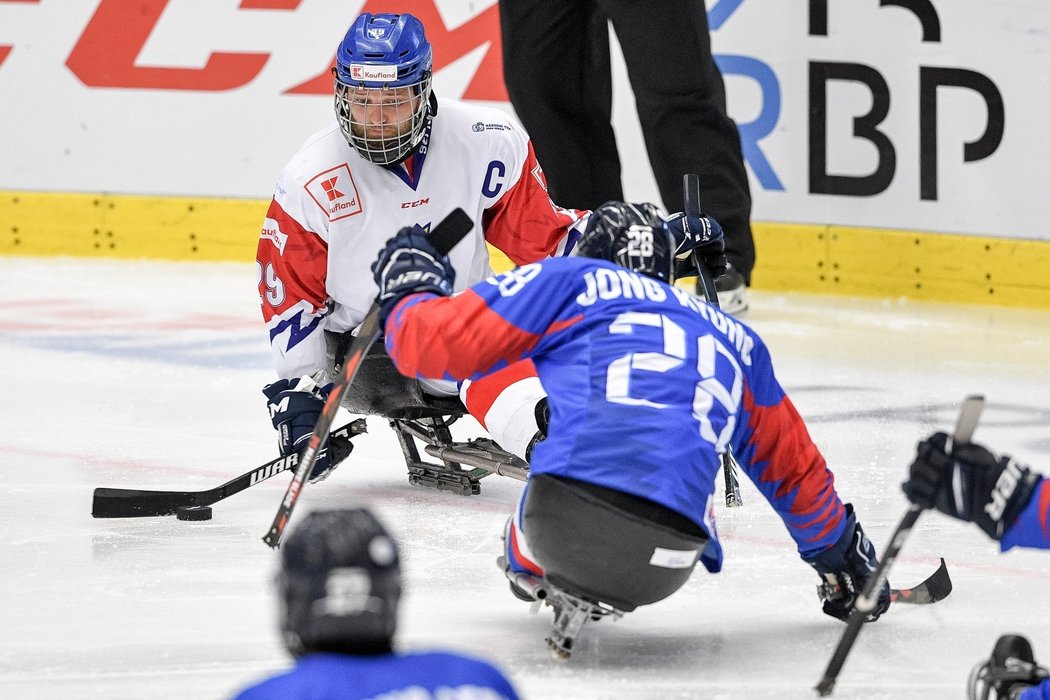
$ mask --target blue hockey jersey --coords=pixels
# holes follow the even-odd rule
[[[517,700],[518,696],[509,681],[494,666],[479,660],[447,653],[390,654],[372,657],[322,653],[303,656],[293,669],[243,690],[234,700],[424,700],[440,698],[444,700]]]
[[[1050,680],[1046,680],[1036,686],[1026,690],[1019,696],[1018,700],[1050,700]]]
[[[1036,487],[1028,503],[1015,522],[1006,532],[1000,542],[1001,550],[1005,551],[1015,546],[1050,549],[1050,480],[1043,478]]]
[[[450,299],[422,293],[405,298],[392,312],[385,327],[388,353],[401,371],[414,376],[463,380],[531,357],[548,397],[551,412],[548,436],[533,452],[531,472],[573,478],[647,498],[676,511],[701,527],[710,539],[700,559],[709,571],[719,571],[722,559],[712,505],[720,453],[731,447],[741,466],[783,520],[803,557],[812,557],[838,540],[845,526],[844,507],[835,490],[833,475],[776,379],[766,346],[753,330],[687,292],[604,261],[571,257],[526,265],[487,280]]]

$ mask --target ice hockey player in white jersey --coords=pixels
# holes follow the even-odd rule
[[[545,180],[527,135],[500,110],[436,97],[432,90],[432,51],[421,22],[410,14],[359,15],[338,47],[335,68],[335,120],[307,140],[280,174],[261,234],[257,254],[259,294],[279,379],[264,389],[283,455],[303,449],[324,403],[327,361],[325,331],[343,333],[358,327],[378,292],[369,268],[391,233],[414,224],[426,229],[460,206],[476,223],[475,228],[449,255],[456,272],[456,292],[491,275],[488,242],[518,265],[565,254],[573,245],[588,213],[556,207],[547,194]],[[465,405],[503,448],[522,456],[538,432],[537,405],[544,395],[530,361],[458,387],[452,382],[427,385],[434,394],[461,397]],[[325,477],[332,465],[325,454],[312,469],[311,482]]]

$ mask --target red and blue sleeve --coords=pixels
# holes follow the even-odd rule
[[[577,235],[571,227],[582,219],[583,211],[558,207],[549,197],[545,179],[530,142],[521,173],[509,191],[484,212],[482,223],[486,241],[503,252],[516,266],[567,253],[574,245]]]
[[[527,358],[548,346],[552,336],[576,323],[579,317],[569,300],[573,297],[571,285],[555,280],[548,285],[532,281],[561,274],[538,264],[532,264],[484,281],[453,297],[441,297],[431,294],[418,294],[407,297],[396,306],[386,321],[386,349],[401,373],[411,376],[460,380],[477,377]]]
[[[390,357],[401,372],[410,376],[464,380],[503,367],[524,358],[539,340],[539,336],[522,330],[493,311],[472,288],[455,297],[441,297],[431,294],[412,295],[397,305],[387,320],[385,344]]]
[[[741,466],[783,520],[804,559],[812,557],[838,541],[845,526],[845,509],[834,487],[834,478],[819,450],[812,440],[802,419],[774,376],[767,349],[759,342],[752,354],[753,364],[744,388],[741,434],[736,455]]]
[[[1050,479],[1043,478],[1036,487],[1028,503],[1015,522],[1006,532],[1000,543],[1001,549],[1005,551],[1013,547],[1022,547],[1050,549]]]
[[[288,310],[307,303],[312,310],[322,309],[326,304],[327,245],[318,234],[307,229],[286,212],[279,202],[273,199],[268,209],[257,251],[257,260],[262,272],[259,287],[264,319],[267,323]]]
[[[304,226],[275,199],[270,204],[260,237],[257,254],[260,302],[274,357],[278,376],[288,378],[312,373],[325,366],[325,351],[323,334],[319,332],[326,309],[328,246],[320,235]]]

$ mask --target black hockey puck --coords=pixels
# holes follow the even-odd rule
[[[177,508],[176,513],[177,520],[188,521],[204,521],[212,519],[213,514],[211,506],[185,506]]]

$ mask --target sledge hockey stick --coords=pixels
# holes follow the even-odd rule
[[[879,591],[888,577],[888,572],[902,547],[904,542],[923,510],[921,506],[912,503],[898,525],[877,568],[857,598],[842,636],[816,689],[821,697],[832,694],[838,675],[857,637],[866,617],[875,607]],[[970,395],[964,401],[956,425],[949,451],[957,444],[968,444],[971,439],[983,407],[984,396]]]
[[[293,454],[270,461],[216,487],[201,491],[174,491],[113,488],[100,487],[95,489],[93,495],[92,516],[96,518],[116,518],[166,516],[175,514],[179,507],[209,506],[294,467],[298,464],[299,454]],[[351,448],[350,438],[366,431],[365,419],[357,419],[333,432],[329,439],[333,462],[337,463],[348,455]]]
[[[300,494],[303,483],[312,469],[327,438],[344,394],[358,373],[363,358],[382,332],[379,323],[380,304],[376,301],[372,304],[358,330],[358,334],[350,344],[338,375],[307,445],[303,452],[293,477],[272,523],[263,540],[271,548],[277,547]],[[473,222],[462,209],[456,208],[431,231],[429,239],[441,253],[446,254],[473,228]]]
[[[738,474],[739,466],[732,453],[728,446],[722,454],[721,458],[725,483],[725,498],[726,506],[731,508],[743,505]],[[684,174],[683,182],[684,211],[686,215],[699,218],[701,216],[699,178],[696,174]],[[704,296],[707,302],[719,309],[719,302],[714,281],[710,272],[693,251],[693,258],[697,271],[698,281],[703,290]]]
[[[952,583],[944,559],[941,557],[938,569],[925,580],[915,587],[906,589],[891,589],[891,599],[893,603],[912,604],[933,604],[947,597],[952,591]]]

